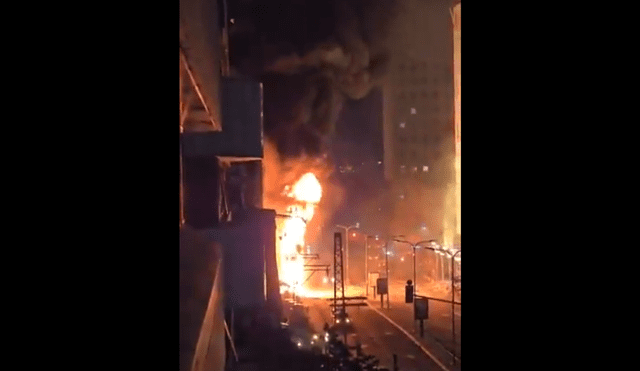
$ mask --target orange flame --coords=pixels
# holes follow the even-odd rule
[[[279,270],[280,280],[287,285],[289,291],[300,294],[304,290],[303,283],[305,279],[304,264],[304,259],[299,255],[304,251],[305,241],[305,236],[307,224],[313,217],[315,209],[322,196],[322,188],[318,180],[314,174],[310,172],[305,174],[291,187],[286,186],[283,194],[292,199],[292,204],[289,206],[288,213],[292,216],[284,221],[282,225],[282,237],[280,245],[280,265]],[[287,290],[284,286],[281,291]]]

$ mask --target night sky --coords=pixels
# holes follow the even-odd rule
[[[229,5],[229,37],[231,66],[234,73],[252,77],[263,83],[264,130],[266,138],[275,143],[281,158],[297,158],[303,155],[317,156],[326,155],[326,164],[334,169],[333,179],[346,191],[344,200],[334,214],[333,223],[348,223],[385,205],[380,196],[385,187],[383,158],[382,95],[379,82],[386,73],[386,63],[388,56],[386,35],[395,14],[396,0],[339,0],[317,1],[291,0],[230,0]],[[352,170],[342,172],[348,165]]]
[[[294,158],[304,154],[315,156],[332,151],[331,146],[336,137],[346,140],[353,140],[360,145],[364,142],[374,143],[376,139],[363,139],[362,132],[381,135],[375,101],[380,99],[378,94],[370,94],[385,73],[388,54],[384,41],[394,12],[394,0],[340,0],[318,1],[288,0],[238,0],[229,2],[230,36],[230,58],[233,71],[256,78],[264,84],[264,127],[266,137],[276,142],[279,153],[285,157]],[[381,153],[374,153],[374,157],[381,157]]]

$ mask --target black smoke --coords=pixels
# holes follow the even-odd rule
[[[230,56],[232,68],[239,73],[255,77],[264,84],[264,123],[265,135],[277,145],[278,152],[285,157],[297,157],[304,153],[313,156],[324,152],[326,142],[333,132],[335,122],[345,99],[362,99],[376,85],[385,74],[388,57],[387,35],[398,9],[396,0],[238,0],[234,2],[229,0],[230,36]]]

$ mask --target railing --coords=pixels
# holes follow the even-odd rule
[[[224,337],[226,325],[224,317],[222,288],[221,259],[217,260],[211,293],[196,345],[192,364],[191,371],[222,371],[225,367],[226,354]]]

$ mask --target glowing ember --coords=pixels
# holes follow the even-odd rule
[[[292,203],[287,210],[291,217],[286,219],[281,226],[280,259],[279,275],[281,281],[285,284],[280,291],[284,292],[288,287],[288,291],[300,294],[303,289],[302,285],[305,279],[304,264],[304,259],[299,255],[304,252],[306,227],[314,214],[315,208],[322,196],[322,188],[316,176],[312,173],[306,173],[291,187],[285,187],[284,194],[292,199]]]

